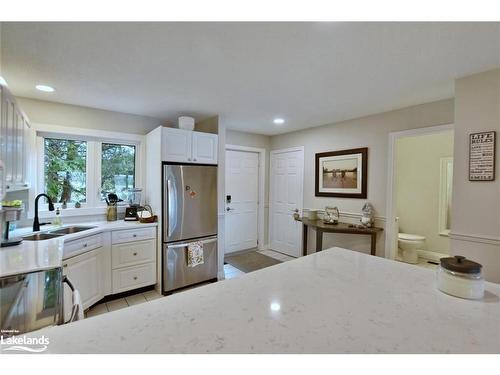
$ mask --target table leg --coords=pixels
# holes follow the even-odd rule
[[[305,256],[307,255],[307,249],[308,231],[308,226],[304,224],[303,225],[303,236],[302,251],[302,255]]]
[[[322,251],[323,233],[324,232],[319,229],[320,228],[316,228],[316,252]]]
[[[376,238],[376,233],[372,233],[371,236],[371,255],[375,256],[376,254],[376,242],[377,236]]]

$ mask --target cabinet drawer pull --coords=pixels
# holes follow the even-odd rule
[[[137,234],[133,234],[133,237],[136,238],[137,236]]]
[[[135,252],[134,251],[133,256],[137,256],[137,252]]]
[[[85,248],[89,245],[86,243],[82,245],[84,246],[83,247]]]
[[[134,276],[133,279],[136,280],[137,280],[137,276]]]

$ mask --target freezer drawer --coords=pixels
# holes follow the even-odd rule
[[[187,266],[187,247],[189,243],[195,241],[183,241],[175,243],[164,244],[163,251],[163,292],[169,292],[173,290],[216,278],[217,276],[217,239],[215,236],[199,240],[203,243],[204,260],[204,264],[199,265],[191,268]]]

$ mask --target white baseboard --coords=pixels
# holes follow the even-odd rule
[[[268,250],[269,248],[269,244],[262,244],[264,245],[259,245],[258,247],[259,251],[261,251]]]
[[[424,250],[417,250],[418,256],[421,258],[432,261],[438,263],[439,263],[441,258],[445,257],[449,257],[449,255],[447,254],[430,251]]]

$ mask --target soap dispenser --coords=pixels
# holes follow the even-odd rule
[[[61,212],[60,207],[58,207],[56,208],[55,217],[53,221],[53,224],[57,227],[63,226],[62,225]]]

